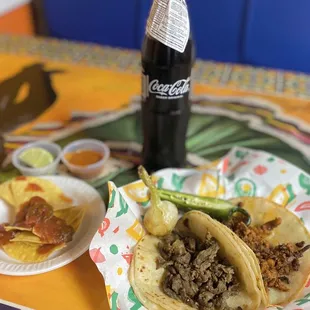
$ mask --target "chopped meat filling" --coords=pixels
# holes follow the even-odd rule
[[[281,244],[274,246],[265,238],[270,235],[273,229],[281,224],[281,218],[277,218],[260,226],[248,227],[244,222],[236,220],[231,221],[228,225],[253,251],[258,259],[260,264],[263,279],[264,283],[267,288],[275,288],[282,291],[288,291],[289,277],[290,273],[299,270],[300,264],[299,260],[305,251],[309,250],[310,245],[305,245],[304,241],[295,244],[291,243]]]
[[[218,256],[219,246],[216,240],[209,235],[203,242],[195,238],[178,234],[173,232],[162,239],[158,246],[159,251],[161,255],[157,262],[158,268],[163,267],[166,269],[163,282],[163,290],[168,296],[181,301],[197,309],[219,309],[224,310],[229,309],[225,302],[229,294],[233,294],[239,284],[235,274],[234,268]]]

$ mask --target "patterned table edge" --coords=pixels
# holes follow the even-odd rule
[[[49,60],[91,66],[108,69],[124,71],[135,74],[140,74],[140,52],[138,51],[115,48],[87,43],[80,43],[64,40],[26,36],[0,35],[0,53],[6,53],[20,55],[34,56]],[[257,93],[293,98],[310,99],[310,75],[302,73],[268,69],[243,65],[205,61],[197,59],[193,73],[193,78],[195,82],[212,86],[249,91]]]

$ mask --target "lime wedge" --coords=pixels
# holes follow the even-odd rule
[[[34,168],[41,168],[46,166],[50,164],[54,161],[54,158],[52,154],[46,150],[42,148],[40,148],[34,147],[36,148],[31,148],[26,150],[20,154],[19,159],[21,161],[28,166]]]

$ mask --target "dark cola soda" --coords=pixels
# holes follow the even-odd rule
[[[190,106],[189,97],[191,86],[191,72],[194,59],[194,53],[193,42],[190,35],[188,11],[185,0],[155,0],[150,13],[142,49],[142,111],[143,143],[142,160],[147,170],[152,171],[168,167],[184,167],[186,160],[186,135],[190,114]]]

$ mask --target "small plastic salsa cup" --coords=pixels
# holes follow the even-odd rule
[[[26,176],[38,176],[51,175],[56,174],[58,165],[60,161],[61,155],[61,147],[55,143],[47,141],[39,141],[35,142],[28,143],[14,151],[12,158],[12,162],[15,167],[20,171],[20,173]],[[26,165],[19,159],[21,154],[25,151],[32,148],[42,148],[51,153],[54,159],[53,162],[46,166],[40,168],[36,168],[30,167]]]
[[[64,164],[71,173],[80,178],[89,179],[97,177],[103,170],[104,165],[110,156],[110,150],[108,146],[104,143],[98,140],[94,139],[82,139],[71,143],[66,146],[63,150],[61,154],[61,159]],[[84,165],[80,165],[74,164],[68,160],[68,155],[76,153],[83,151],[92,151],[101,154],[101,159],[92,164]]]

